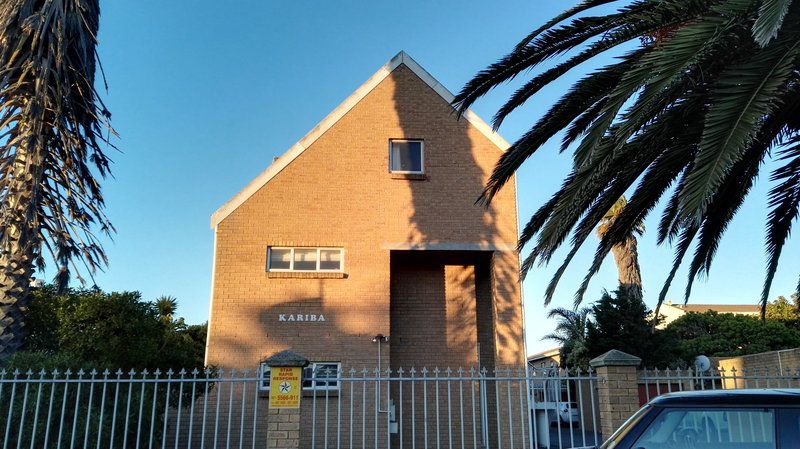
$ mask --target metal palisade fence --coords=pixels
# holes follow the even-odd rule
[[[659,395],[676,392],[710,390],[754,389],[765,388],[800,388],[800,369],[793,369],[780,366],[744,369],[726,368],[713,368],[703,371],[690,368],[686,369],[643,369],[640,373],[640,402],[644,403]]]
[[[415,369],[377,370],[331,369],[331,364],[322,364],[304,374],[298,434],[300,448],[328,449],[353,448],[491,448],[504,449],[597,447],[607,435],[601,435],[598,388],[609,386],[593,371],[550,368],[506,369]],[[128,371],[0,372],[0,428],[2,449],[65,448],[266,448],[269,431],[292,433],[290,423],[272,422],[268,404],[269,378],[265,369],[235,371],[221,370],[202,371]],[[726,372],[718,370],[700,373],[690,370],[643,370],[638,373],[641,402],[671,391],[798,386],[798,372]]]
[[[317,370],[304,379],[300,418],[300,448],[490,448],[575,447],[596,445],[599,441],[594,390],[598,379],[593,372],[521,369],[475,370],[413,369],[405,370]],[[0,372],[0,426],[2,448],[266,448],[269,429],[278,429],[281,423],[270,423],[268,412],[269,379],[262,370],[246,371],[140,371]]]

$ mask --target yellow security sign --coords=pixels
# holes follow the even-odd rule
[[[300,407],[301,387],[301,376],[302,368],[298,367],[271,367],[270,382],[269,405],[270,409],[296,409]]]

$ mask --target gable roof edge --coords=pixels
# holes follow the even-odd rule
[[[400,52],[384,65],[295,144],[279,157],[265,170],[257,176],[227,202],[214,212],[211,217],[211,229],[215,227],[287,166],[345,115],[392,72],[401,65],[405,65],[448,103],[452,103],[454,95],[423,68],[404,51]],[[463,117],[502,151],[506,151],[511,145],[470,109],[464,112]]]

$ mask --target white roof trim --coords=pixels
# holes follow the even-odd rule
[[[382,67],[307,134],[272,163],[269,167],[250,182],[238,193],[212,214],[211,221],[212,230],[223,220],[273,178],[319,138],[400,65],[405,65],[411,70],[446,101],[451,104],[455,96],[441,84],[406,53],[401,51]],[[474,126],[500,149],[506,151],[510,145],[485,122],[471,110],[467,110],[462,116]]]

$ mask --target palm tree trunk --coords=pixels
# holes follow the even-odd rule
[[[25,143],[19,147],[14,157],[14,165],[12,178],[2,204],[0,219],[0,362],[18,350],[22,345],[27,334],[25,326],[25,313],[27,309],[30,284],[38,251],[36,243],[36,229],[38,229],[38,217],[36,213],[43,174],[40,153],[42,137],[34,133]]]
[[[628,294],[640,299],[643,298],[641,274],[638,259],[638,253],[637,242],[634,237],[629,237],[624,242],[613,246],[612,251],[618,272],[618,277],[620,288]]]
[[[30,281],[32,273],[32,258],[31,251],[21,251],[13,249],[24,246],[15,242],[7,247],[0,256],[0,361],[4,360],[20,348],[27,333],[25,327],[25,313],[27,305]]]

